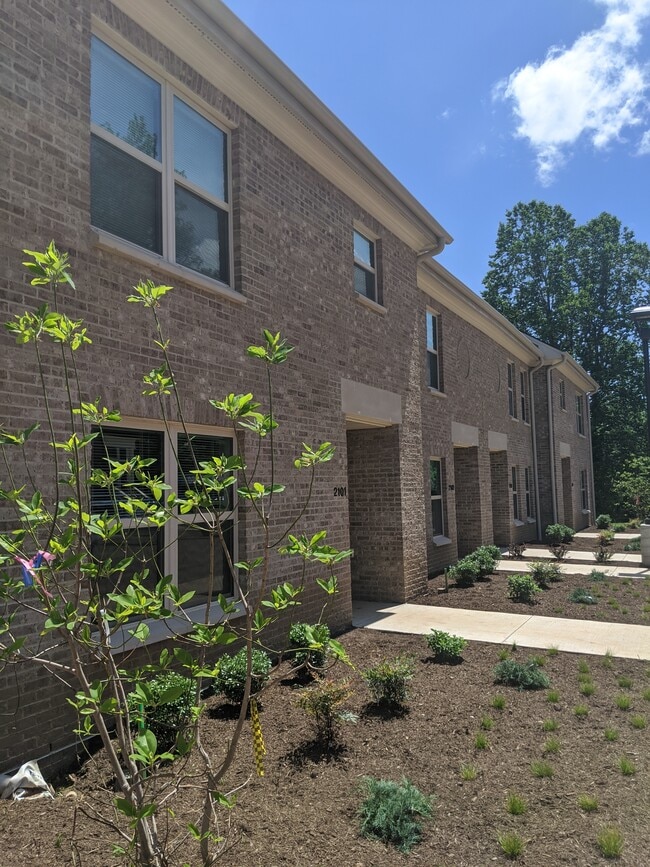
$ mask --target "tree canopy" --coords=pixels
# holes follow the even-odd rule
[[[514,205],[498,228],[495,251],[490,258],[483,297],[522,331],[571,354],[601,386],[591,403],[594,468],[598,509],[617,511],[611,482],[629,459],[646,453],[643,367],[639,342],[629,313],[634,307],[650,303],[650,249],[614,216],[606,212],[580,226],[562,206],[535,201]]]

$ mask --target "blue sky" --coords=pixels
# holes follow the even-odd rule
[[[634,231],[638,240],[650,241],[650,0],[456,0],[452,3],[415,0],[226,0],[227,5],[281,58],[427,208],[455,239],[438,260],[479,293],[500,220],[517,202],[538,199],[564,206],[581,223],[607,210]]]

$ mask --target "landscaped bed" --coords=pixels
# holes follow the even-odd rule
[[[519,863],[530,865],[567,864],[585,867],[605,862],[595,840],[605,826],[615,826],[623,836],[622,865],[647,864],[647,842],[650,831],[650,765],[645,717],[650,717],[650,679],[646,662],[539,652],[551,687],[527,692],[493,683],[495,666],[506,651],[495,645],[472,643],[465,648],[461,665],[443,665],[432,662],[423,637],[354,630],[340,638],[359,669],[407,653],[416,659],[409,711],[398,715],[369,704],[369,694],[359,675],[339,664],[329,676],[351,676],[355,693],[346,706],[360,716],[357,725],[343,724],[339,743],[327,754],[318,749],[308,717],[295,705],[299,687],[285,662],[285,682],[265,694],[261,718],[267,748],[265,777],[256,778],[249,736],[244,740],[229,782],[232,788],[252,779],[241,791],[231,816],[233,848],[218,862],[229,867],[293,865],[352,867],[411,864],[469,867],[508,863],[497,838],[505,832],[516,832],[526,845]],[[0,832],[3,842],[2,865],[46,864],[51,867],[76,863],[89,867],[105,867],[123,862],[111,855],[111,832],[83,816],[96,798],[108,805],[115,793],[100,789],[111,780],[100,752],[71,787],[60,790],[54,802],[0,803]],[[407,856],[384,844],[358,835],[359,786],[364,775],[399,781],[405,776],[426,795],[435,795],[433,818],[424,822],[422,842]],[[229,709],[220,698],[211,699],[202,724],[205,745],[216,753],[223,750],[232,726]],[[520,796],[526,808],[522,815],[510,815],[505,808],[508,795]],[[544,761],[551,768],[552,777],[535,777],[531,765]],[[583,795],[595,799],[598,808],[589,813],[578,804]],[[532,654],[519,648],[510,655],[523,662]],[[78,857],[73,861],[70,847],[73,825]]]

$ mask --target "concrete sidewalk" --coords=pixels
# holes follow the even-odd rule
[[[607,562],[610,566],[617,565],[641,565],[641,554],[634,552],[625,552],[621,553],[614,553]],[[577,551],[568,550],[561,563],[574,562],[579,562],[589,565],[599,565],[595,559],[593,552],[587,551]],[[534,548],[529,546],[525,549],[524,560],[552,560],[556,559],[552,551],[546,548]],[[508,550],[502,551],[502,558],[507,559],[511,559]]]
[[[633,530],[615,533],[615,539],[625,540],[629,541],[634,538],[640,536],[640,530]],[[588,539],[597,539],[601,535],[597,532],[592,532],[582,531],[575,534],[575,538]]]
[[[602,655],[609,651],[615,656],[624,658],[650,660],[650,627],[643,626],[530,615],[480,611],[411,604],[397,604],[358,600],[353,603],[353,625],[382,631],[412,634],[426,634],[432,629],[438,629],[472,640],[500,644],[511,644],[515,642],[520,646],[542,649],[553,647],[569,652]]]
[[[640,579],[650,578],[650,569],[644,568],[640,565],[634,566],[607,565],[595,563],[591,564],[569,562],[562,560],[561,565],[562,572],[567,575],[586,575],[595,570],[609,577]],[[530,571],[529,566],[530,562],[526,559],[518,560],[510,559],[506,557],[499,562],[495,569],[496,573],[524,573]]]

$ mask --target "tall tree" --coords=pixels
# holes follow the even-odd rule
[[[495,253],[489,259],[490,268],[484,280],[484,297],[523,331],[573,355],[601,386],[591,405],[597,508],[613,510],[612,480],[631,456],[646,454],[643,394],[643,368],[639,343],[629,315],[632,307],[650,303],[650,249],[615,217],[605,213],[580,226],[563,207],[535,201],[515,205],[498,229]]]

